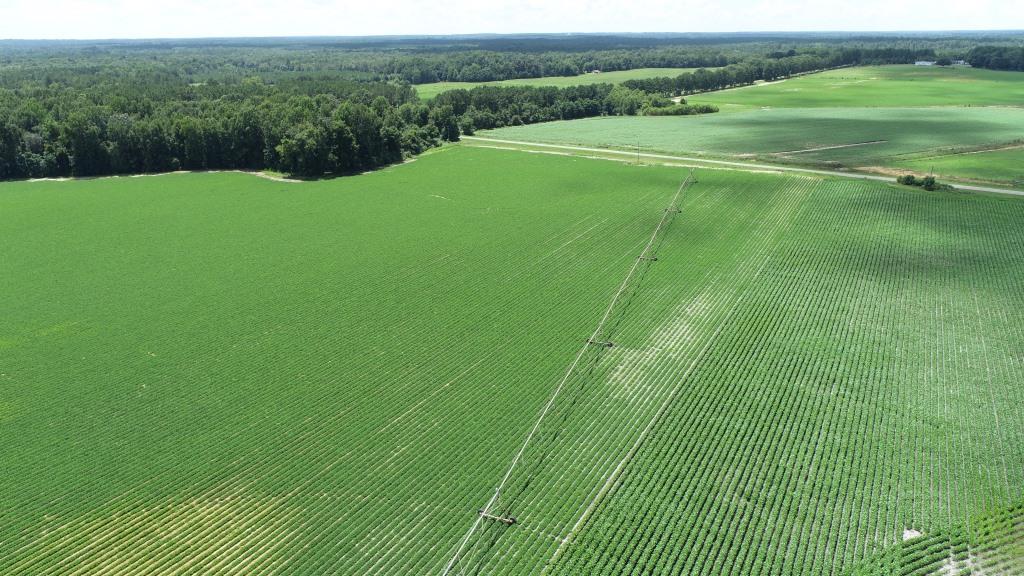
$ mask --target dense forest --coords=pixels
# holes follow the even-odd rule
[[[594,70],[611,71],[650,67],[720,67],[758,57],[774,58],[795,52],[821,54],[837,51],[930,51],[939,57],[964,58],[973,47],[983,45],[1021,47],[1021,34],[968,33],[924,34],[819,34],[779,34],[539,35],[480,37],[233,39],[80,42],[0,41],[0,87],[16,87],[28,80],[68,80],[87,84],[140,67],[189,82],[232,82],[255,76],[271,81],[299,74],[327,73],[348,79],[418,84],[440,81],[484,81],[583,74]]]
[[[153,172],[183,169],[270,168],[302,174],[365,170],[402,159],[404,152],[414,153],[435,144],[439,135],[426,124],[406,125],[397,114],[403,104],[415,105],[416,98],[410,87],[313,78],[272,85],[256,80],[233,84],[179,85],[141,74],[127,82],[100,83],[83,90],[60,83],[0,91],[0,177],[6,178]],[[330,154],[316,154],[329,146]]]
[[[1024,71],[1024,45],[1017,46],[979,46],[972,49],[966,59],[971,66],[998,70]]]
[[[984,37],[992,46],[979,47],[973,37],[869,37],[843,38],[821,35],[790,37],[729,35],[583,36],[568,37],[248,40],[92,42],[0,42],[0,179],[97,175],[211,169],[268,169],[301,176],[355,173],[397,162],[477,129],[612,114],[674,115],[715,112],[715,108],[672,103],[668,97],[780,78],[809,71],[859,64],[905,63],[925,57],[976,58],[987,66],[1011,69],[1020,59],[1019,39]],[[493,86],[447,92],[427,103],[420,101],[411,83],[438,80],[488,80],[661,66],[700,68],[677,77],[629,81],[618,87],[606,84],[563,88]]]
[[[175,85],[138,75],[128,84],[113,82],[81,90],[57,83],[17,90],[0,90],[0,179],[159,172],[179,170],[268,169],[305,177],[359,172],[400,161],[446,141],[454,141],[476,129],[609,114],[635,114],[652,107],[669,107],[672,102],[639,91],[604,84],[576,87],[480,87],[443,93],[429,103],[421,102],[408,85],[338,80],[320,77],[299,78],[272,84],[256,79],[230,84]]]

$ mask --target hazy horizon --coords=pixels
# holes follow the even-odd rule
[[[825,33],[1003,32],[1024,29],[1024,13],[1010,1],[982,0],[967,4],[950,0],[890,2],[883,0],[848,1],[768,0],[656,0],[637,10],[609,0],[572,0],[561,2],[495,0],[490,2],[447,0],[426,4],[403,0],[381,3],[334,2],[327,0],[296,0],[285,9],[271,0],[181,0],[177,3],[152,5],[124,0],[12,0],[0,25],[0,40],[122,40],[167,39],[415,36],[552,34]]]
[[[606,31],[583,32],[575,31],[551,32],[474,32],[443,34],[388,34],[342,35],[309,34],[303,35],[254,35],[121,37],[73,38],[24,38],[0,37],[0,42],[18,43],[107,42],[138,42],[226,40],[326,40],[401,40],[459,38],[473,39],[478,38],[549,38],[581,36],[630,37],[665,37],[706,36],[713,37],[732,36],[770,36],[789,37],[822,35],[827,36],[914,36],[945,35],[1024,34],[1024,28],[986,29],[875,30],[756,30],[705,32],[685,31]]]

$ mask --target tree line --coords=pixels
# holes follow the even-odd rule
[[[354,80],[419,84],[440,81],[485,81],[583,74],[595,70],[610,71],[652,67],[717,68],[756,59],[778,59],[799,54],[862,53],[858,60],[865,64],[893,61],[892,53],[911,51],[960,58],[980,40],[970,35],[936,35],[733,34],[699,35],[573,35],[505,37],[450,37],[378,39],[253,39],[57,42],[0,41],[0,87],[20,86],[27,80],[48,82],[103,83],[107,78],[146,69],[172,79],[190,82],[236,82],[255,75],[271,82],[302,75],[323,74]],[[1020,43],[1019,35],[983,37],[989,41]]]
[[[431,104],[448,108],[457,119],[461,133],[470,134],[479,129],[488,129],[560,120],[567,120],[606,115],[647,115],[681,113],[685,109],[688,114],[718,112],[714,106],[689,106],[684,102],[678,105],[664,97],[619,85],[596,84],[567,87],[501,86],[486,85],[467,89],[458,89],[444,92],[435,97]]]
[[[1024,46],[978,46],[971,49],[966,59],[971,66],[996,70],[1024,71]]]
[[[253,76],[275,81],[294,76],[325,73],[353,80],[417,84],[444,81],[480,82],[484,81],[557,76],[573,76],[597,70],[613,71],[649,67],[715,67],[727,65],[759,52],[760,48],[745,44],[732,47],[690,45],[592,49],[586,44],[573,44],[570,50],[536,50],[529,41],[505,47],[501,50],[479,48],[477,44],[454,43],[438,46],[399,45],[393,48],[375,45],[271,44],[258,43],[254,46],[174,44],[142,44],[60,45],[32,49],[19,45],[9,48],[0,40],[0,65],[6,73],[0,80],[0,86],[20,85],[27,80],[48,82],[72,80],[82,86],[142,69],[168,78],[197,82],[235,82]],[[94,72],[96,79],[79,73],[86,70]]]
[[[790,47],[773,44],[661,45],[618,48],[606,38],[601,50],[587,50],[585,42],[568,51],[518,49],[529,41],[512,42],[501,51],[429,46],[417,48],[344,47],[298,44],[240,46],[241,40],[223,45],[138,43],[36,47],[32,42],[0,51],[0,179],[99,175],[211,169],[266,169],[305,176],[359,172],[390,164],[479,129],[603,115],[671,115],[715,112],[714,108],[671,102],[668,97],[780,78],[807,71],[857,64],[887,64],[934,58],[934,48],[915,40],[861,45],[800,44]],[[571,87],[486,86],[443,93],[427,104],[420,101],[402,68],[455,66],[442,74],[462,74],[472,66],[486,68],[501,63],[494,76],[563,74],[596,68],[702,64],[708,66],[676,77]],[[1000,62],[1011,60],[1012,50],[982,47],[971,54]]]
[[[931,48],[917,49],[904,48],[858,49],[854,48],[800,53],[794,50],[771,54],[767,57],[758,57],[715,69],[701,69],[691,72],[685,72],[675,77],[660,77],[623,81],[623,86],[645,92],[666,95],[684,95],[752,84],[756,81],[771,81],[803,73],[854,65],[898,64],[911,63],[920,59],[934,58],[934,52]]]
[[[383,63],[376,71],[383,79],[399,79],[414,84],[430,83],[444,81],[474,82],[558,76],[575,76],[597,70],[614,71],[641,68],[679,68],[720,67],[740,60],[739,56],[715,50],[675,47],[653,49],[590,51],[572,53],[560,52],[526,53],[510,54],[501,52],[471,51],[438,54],[420,53],[403,57],[395,57]]]
[[[673,106],[667,99],[629,88],[604,84],[572,87],[488,86],[442,93],[429,103],[422,102],[408,85],[337,80],[312,77],[271,84],[255,78],[232,84],[180,85],[140,81],[128,85],[115,81],[81,90],[58,84],[0,91],[0,179],[106,175],[184,170],[267,169],[300,176],[318,176],[366,171],[405,159],[479,129],[613,114],[637,114]],[[692,109],[688,113],[712,111]]]
[[[403,108],[419,106],[415,93],[407,86],[312,79],[275,85],[253,80],[232,85],[174,86],[139,80],[129,86],[116,81],[81,90],[58,84],[0,91],[0,178],[58,177],[212,169],[268,169],[307,175],[367,170],[399,160],[438,143],[445,119],[435,115],[410,123],[402,117]]]

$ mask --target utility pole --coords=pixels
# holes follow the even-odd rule
[[[640,138],[638,134],[637,139],[637,149],[636,164],[640,166]]]

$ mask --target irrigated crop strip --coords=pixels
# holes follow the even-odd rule
[[[509,498],[502,499],[502,492],[515,472],[517,465],[561,393],[565,385],[574,375],[581,363],[588,364],[585,359],[589,352],[602,352],[614,346],[614,326],[609,325],[609,321],[622,301],[624,295],[636,289],[636,283],[642,276],[644,272],[637,273],[657,260],[655,249],[661,234],[670,224],[679,210],[679,202],[685,189],[696,181],[691,170],[663,210],[663,215],[623,280],[590,336],[585,340],[551,395],[504,474],[490,499],[478,512],[478,516],[457,548],[443,571],[446,576],[454,569],[465,570],[459,564],[461,556],[467,545],[472,545],[474,535],[483,521],[494,522],[508,526],[517,524],[517,519],[508,512],[497,516],[493,511],[497,505],[509,510],[515,505]],[[595,361],[598,356],[590,354]]]
[[[726,574],[832,574],[900,539],[905,528],[929,533],[965,521],[982,511],[1016,502],[1024,485],[1024,415],[1020,388],[1021,294],[1011,287],[1020,282],[1024,254],[1014,245],[1023,206],[1013,201],[965,195],[911,193],[845,182],[819,184],[789,229],[771,250],[763,270],[692,372],[685,374],[682,391],[613,491],[551,572],[561,574],[721,573]]]

